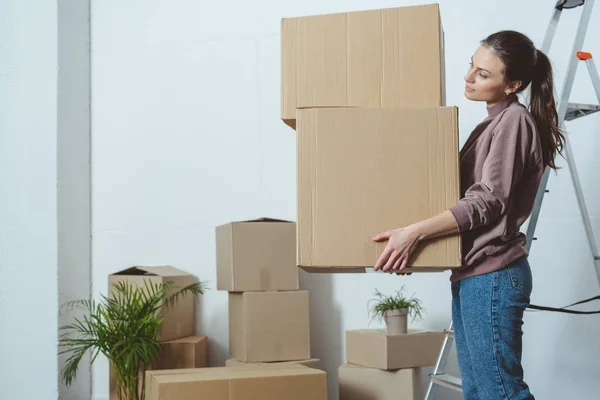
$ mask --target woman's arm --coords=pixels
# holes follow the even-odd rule
[[[421,240],[430,239],[449,234],[460,233],[491,224],[505,213],[511,193],[519,179],[530,156],[530,143],[535,132],[522,110],[516,109],[503,117],[502,124],[498,125],[482,168],[482,178],[467,190],[464,197],[456,204],[445,211],[435,216],[408,226],[379,234],[373,237],[374,242],[388,240],[388,244],[374,266],[374,270],[393,271],[402,270],[407,264],[414,251]]]
[[[388,244],[375,265],[374,270],[382,270],[386,272],[399,270],[403,269],[420,241],[457,233],[459,232],[457,221],[452,213],[447,210],[435,216],[418,222],[409,226],[392,230],[375,235],[372,240],[377,242],[381,241],[388,240]]]
[[[450,210],[447,210],[435,216],[409,226],[410,229],[414,229],[420,240],[425,240],[453,234],[459,233],[459,228],[456,219]]]

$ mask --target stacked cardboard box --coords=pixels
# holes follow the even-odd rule
[[[159,339],[161,351],[158,357],[152,365],[147,368],[150,370],[165,370],[206,367],[208,363],[208,340],[206,336],[195,336],[195,305],[196,301],[193,296],[186,296],[180,298],[174,306],[164,310],[162,316],[164,320],[162,329],[159,333]],[[176,290],[196,282],[196,278],[192,275],[178,269],[169,266],[151,267],[144,267],[138,266],[117,272],[109,276],[109,292],[114,293],[112,285],[122,282],[126,282],[140,287],[144,286],[146,281],[156,284],[171,281],[176,287],[171,290]],[[110,400],[118,399],[114,372],[111,366],[109,370],[109,382]]]
[[[374,243],[371,239],[373,235],[428,218],[447,209],[459,200],[458,109],[446,106],[445,96],[444,37],[438,4],[425,5],[282,19],[281,119],[297,132],[297,265],[310,272],[364,272],[365,268],[373,267],[387,243]],[[436,332],[411,331],[405,335],[393,336],[381,331],[347,331],[347,363],[339,368],[340,399],[416,399],[422,396],[420,389],[420,367],[435,364],[444,334]],[[409,261],[405,272],[441,271],[461,267],[461,245],[459,235],[431,240],[421,245]]]
[[[309,304],[307,291],[299,290],[298,271],[296,264],[296,224],[292,222],[265,218],[256,220],[232,222],[218,226],[216,230],[217,264],[217,289],[229,291],[229,346],[232,362],[255,363],[275,363],[295,361],[310,362]]]
[[[327,400],[327,385],[325,372],[299,365],[286,365],[273,367],[265,366],[261,367],[233,366],[171,371],[148,371],[146,378],[146,400],[195,400],[200,398],[214,400]]]
[[[388,400],[419,400],[423,398],[421,382],[421,367],[425,367],[435,365],[442,344],[445,336],[443,332],[432,332],[420,330],[409,330],[407,334],[391,335],[383,330],[352,330],[346,332],[346,363],[339,368],[339,380],[340,400],[365,400],[369,399]]]
[[[444,211],[459,200],[458,139],[458,112],[456,107],[445,107],[444,37],[438,4],[425,5],[282,19],[281,30],[282,44],[281,119],[297,132],[298,265],[309,271],[326,272],[361,272],[374,265],[386,244],[371,242],[374,234],[410,224]],[[421,246],[408,264],[407,272],[438,271],[460,267],[460,237],[455,235],[429,241]]]

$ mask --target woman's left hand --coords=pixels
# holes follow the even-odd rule
[[[412,227],[403,227],[375,235],[372,240],[376,242],[380,242],[386,240],[388,241],[387,245],[374,266],[375,271],[381,270],[385,272],[400,272],[405,268],[412,255],[416,249],[420,241],[420,235]]]

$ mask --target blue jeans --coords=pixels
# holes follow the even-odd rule
[[[532,278],[531,271],[527,258],[523,258],[499,271],[471,277],[452,283],[452,313],[459,367],[461,373],[463,390],[465,400],[533,400],[534,398],[523,378],[523,369],[521,363],[523,314],[529,304],[532,287]]]

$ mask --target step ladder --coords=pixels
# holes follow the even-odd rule
[[[600,77],[590,53],[581,52],[595,0],[560,0],[555,4],[554,9],[541,49],[544,53],[548,54],[563,10],[583,6],[571,53],[569,62],[560,97],[557,101],[557,109],[560,127],[565,134],[566,141],[564,149],[564,154],[567,161],[577,200],[593,258],[597,278],[600,286],[600,254],[597,248],[592,227],[580,183],[572,150],[569,144],[565,128],[565,122],[574,120],[600,111]],[[445,369],[454,340],[453,325],[451,321],[449,328],[445,330],[446,336],[433,371],[430,375],[430,382],[424,400],[434,400],[439,388],[445,387],[462,393],[462,383],[460,378],[447,374]],[[599,104],[594,105],[573,103],[569,102],[578,64],[584,62],[587,66]],[[548,191],[547,186],[550,170],[548,167],[542,177],[528,225],[526,236],[528,240],[525,246],[526,250],[530,249],[532,242],[537,239],[534,234],[544,196]]]

